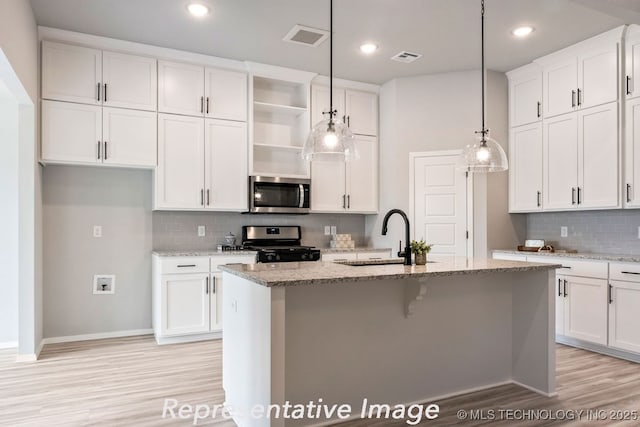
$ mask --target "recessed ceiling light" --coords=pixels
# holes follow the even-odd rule
[[[378,46],[376,44],[372,43],[365,43],[360,46],[361,53],[368,54],[368,55],[374,53],[378,48]]]
[[[210,9],[206,6],[202,4],[198,3],[192,3],[187,6],[188,11],[194,16],[199,17],[203,17],[209,14]]]
[[[531,34],[534,30],[534,28],[530,26],[522,26],[512,30],[512,34],[517,37],[525,37]]]

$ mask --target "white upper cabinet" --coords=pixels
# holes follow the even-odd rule
[[[248,160],[247,125],[243,122],[207,119],[205,125],[205,202],[206,208],[235,211],[246,211],[248,203]]]
[[[509,175],[510,181],[509,192],[510,212],[529,212],[542,210],[543,168],[543,150],[542,123],[539,122],[511,129],[509,152]]]
[[[247,121],[247,77],[245,73],[221,70],[194,65],[167,61],[158,61],[158,112],[166,113],[241,121]]]
[[[238,72],[207,68],[205,71],[205,116],[209,118],[214,118],[226,120],[247,121],[247,74]]]
[[[158,111],[162,113],[169,113],[196,116],[203,116],[205,104],[204,99],[204,67],[188,64],[165,61],[158,61]]]
[[[102,62],[102,51],[83,47],[43,41],[42,46],[42,99],[48,99],[97,105],[101,104]]]
[[[628,29],[625,41],[625,64],[626,68],[625,83],[625,92],[627,99],[634,98],[640,96],[640,85],[636,85],[636,80],[640,78],[640,26],[636,25],[630,25]]]
[[[103,112],[103,163],[108,164],[126,166],[140,166],[155,167],[157,161],[156,157],[157,147],[157,114],[153,112],[104,107]]]
[[[335,111],[337,109],[336,120],[341,120],[348,125],[352,132],[357,135],[374,136],[378,135],[378,96],[374,93],[367,92],[348,89],[334,88],[333,93],[333,106]],[[329,111],[330,105],[329,88],[321,85],[312,85],[312,107],[311,116],[313,126],[328,116],[322,114]]]
[[[345,186],[346,174],[346,163],[333,160],[326,160],[316,159],[312,162],[311,169],[311,209],[315,212],[344,212],[346,208],[346,190]]]
[[[378,212],[378,154],[377,139],[373,137],[360,136],[353,142],[359,154],[359,158],[353,160],[347,164],[346,186],[347,202],[347,210],[352,212],[373,213]]]
[[[156,110],[157,77],[156,60],[151,58],[105,51],[83,47],[44,41],[42,45],[42,98],[45,99],[152,111]]]
[[[624,186],[625,202],[625,207],[640,207],[640,98],[628,100],[626,104],[626,119],[625,124],[626,128],[625,139],[626,137],[625,154],[625,182]]]
[[[577,104],[579,108],[588,108],[618,100],[619,77],[618,56],[619,43],[609,43],[597,48],[595,48],[578,56],[578,77]]]
[[[48,161],[57,162],[95,164],[101,162],[102,156],[102,108],[98,106],[65,102],[48,101],[44,100],[42,104],[42,159]]]
[[[102,100],[104,106],[155,111],[157,106],[157,61],[153,58],[104,51],[102,56],[103,72]]]
[[[577,104],[577,61],[575,57],[570,57],[553,64],[543,67],[543,94],[544,116],[546,118],[570,112],[576,108]]]
[[[158,114],[158,166],[156,172],[156,182],[155,205],[156,209],[185,209],[204,208],[204,150],[204,119],[200,118],[172,115]]]
[[[540,121],[542,116],[542,71],[537,64],[530,64],[509,73],[509,108],[510,126],[515,127]]]
[[[577,203],[578,171],[578,137],[577,118],[575,114],[554,117],[543,122],[543,183],[544,209],[564,210],[575,208]]]
[[[578,174],[579,178],[576,201],[579,208],[615,208],[620,206],[619,175],[618,106],[616,102],[583,110],[578,113]]]

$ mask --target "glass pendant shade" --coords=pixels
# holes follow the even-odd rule
[[[339,121],[325,119],[315,125],[309,135],[305,143],[302,153],[304,159],[309,161],[320,160],[350,161],[358,158],[358,154],[354,142],[354,138],[352,133],[348,126]]]
[[[508,168],[508,162],[506,154],[503,148],[496,141],[489,137],[483,137],[479,136],[476,142],[468,145],[464,149],[460,158],[461,168],[473,173],[494,172],[506,171]]]

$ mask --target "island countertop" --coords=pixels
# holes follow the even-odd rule
[[[392,279],[419,279],[434,276],[468,275],[484,273],[518,272],[555,269],[561,267],[560,265],[489,259],[475,259],[460,257],[434,257],[433,261],[421,266],[416,265],[406,266],[401,264],[385,265],[351,266],[328,262],[312,262],[270,263],[239,265],[226,265],[218,267],[223,271],[267,287],[304,285],[311,284],[324,284]]]

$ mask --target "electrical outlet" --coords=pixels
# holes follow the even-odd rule
[[[561,237],[568,237],[568,227],[564,226],[562,226],[561,229]]]
[[[331,235],[331,227],[329,226],[324,226],[324,235],[327,236]]]
[[[93,237],[96,238],[101,238],[102,236],[102,227],[98,225],[95,225],[93,228]]]
[[[337,227],[334,225],[330,227],[331,235],[336,235],[337,233]]]
[[[198,237],[205,237],[206,233],[206,229],[205,226],[202,225],[197,227],[197,233]]]

